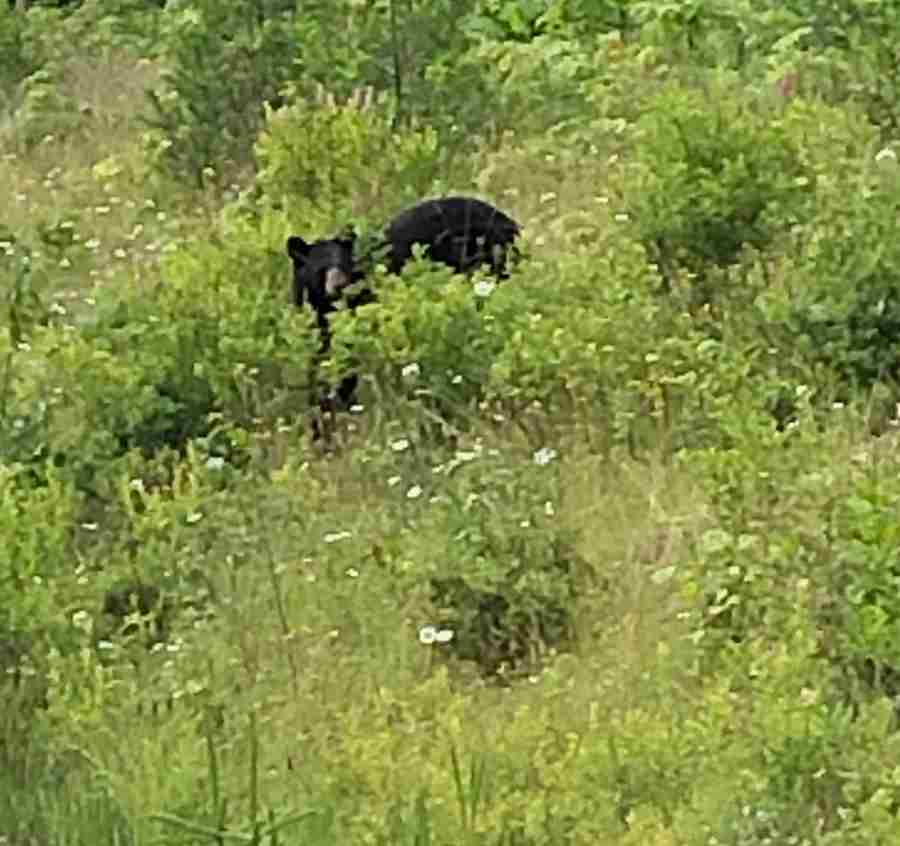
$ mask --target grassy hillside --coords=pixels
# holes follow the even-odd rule
[[[861,0],[709,3],[446,0],[296,2],[289,0],[90,1],[0,8],[0,733],[0,844],[297,843],[444,846],[874,844],[900,843],[900,545],[900,426],[899,23],[891,8]],[[399,278],[375,271],[379,303],[335,315],[331,357],[319,363],[314,320],[291,306],[286,236],[328,237],[352,223],[365,238],[415,199],[454,192],[486,198],[522,223],[524,260],[499,287],[417,260]],[[313,441],[310,395],[351,370],[361,373],[360,407],[337,416],[331,442]]]

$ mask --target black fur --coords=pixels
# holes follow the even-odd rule
[[[308,303],[315,313],[322,338],[321,352],[325,355],[330,345],[329,315],[341,298],[352,309],[377,299],[371,290],[364,289],[346,298],[344,292],[347,287],[365,279],[365,267],[382,255],[390,273],[399,273],[412,256],[414,245],[420,245],[426,258],[447,265],[462,274],[486,265],[499,280],[507,277],[509,253],[516,254],[514,243],[521,231],[519,224],[489,203],[470,197],[454,196],[423,201],[401,212],[385,227],[383,239],[369,254],[360,257],[354,253],[355,235],[346,235],[310,243],[298,236],[289,237],[286,244],[287,252],[293,263],[293,302],[299,308]],[[352,402],[358,378],[354,375],[346,378],[338,388],[337,397],[344,408]],[[322,404],[324,409],[331,410],[330,401]]]
[[[393,273],[399,273],[406,262],[411,258],[413,245],[423,245],[425,256],[433,261],[445,264],[460,272],[468,272],[482,265],[488,265],[496,276],[503,279],[506,275],[507,252],[520,233],[520,226],[504,213],[486,202],[467,197],[449,197],[441,199],[424,201],[398,214],[388,226],[386,232],[388,252],[387,267]]]

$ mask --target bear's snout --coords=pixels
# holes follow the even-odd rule
[[[325,277],[325,289],[328,296],[332,297],[336,295],[351,284],[352,280],[350,274],[338,268],[333,267],[327,270]]]

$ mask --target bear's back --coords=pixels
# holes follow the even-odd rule
[[[518,235],[521,229],[518,224],[497,208],[476,198],[453,196],[423,201],[401,212],[388,224],[385,234],[389,249],[388,269],[396,274],[411,257],[413,245],[422,244],[429,259],[446,264],[463,273],[480,263],[493,264],[494,247],[507,247]]]

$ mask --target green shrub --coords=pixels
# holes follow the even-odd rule
[[[773,9],[766,17],[778,26],[769,26],[769,41],[776,39],[771,49],[775,59],[794,74],[801,93],[843,108],[850,102],[860,109],[871,123],[879,128],[883,141],[895,137],[900,123],[900,100],[897,95],[900,69],[894,45],[898,36],[898,22],[893,10],[882,4],[856,0],[838,0],[824,5],[798,0]]]
[[[624,202],[637,236],[661,271],[668,290],[686,273],[693,278],[691,300],[702,302],[715,297],[707,282],[712,270],[737,263],[745,244],[764,251],[790,224],[805,218],[814,188],[812,177],[803,166],[797,146],[775,114],[714,84],[708,92],[672,87],[650,98],[637,127],[635,168],[629,173]]]
[[[31,491],[21,481],[22,468],[0,463],[0,617],[0,690],[10,705],[10,719],[20,710],[25,714],[42,698],[45,688],[46,655],[52,649],[67,649],[73,646],[73,632],[68,617],[74,598],[75,577],[70,542],[79,502],[71,487],[50,471],[45,487]],[[8,740],[0,733],[0,748]],[[10,692],[11,685],[18,690]]]
[[[504,417],[528,430],[528,411],[537,408],[551,417],[563,413],[575,423],[590,419],[611,434],[617,427],[617,398],[637,385],[645,357],[663,336],[654,332],[665,322],[664,307],[650,297],[654,279],[639,245],[610,238],[608,243],[616,243],[605,255],[592,249],[579,256],[560,260],[552,269],[539,263],[524,268],[521,276],[492,295],[488,312],[504,343],[491,366],[486,396]]]
[[[16,86],[36,70],[40,62],[39,57],[35,54],[27,36],[28,21],[26,16],[8,8],[6,3],[0,9],[0,109],[6,110],[10,105],[15,105]]]
[[[157,56],[165,52],[166,17],[172,15],[174,8],[166,9],[166,0],[82,0],[64,22],[66,34],[78,39],[81,49],[87,48],[98,53],[108,52],[110,48],[118,50],[127,49],[140,56]]]
[[[380,95],[391,94],[381,105],[396,128],[421,125],[433,126],[440,136],[442,152],[464,169],[469,155],[502,119],[494,71],[478,53],[483,30],[480,25],[484,5],[476,0],[410,0],[402,5],[392,2],[361,4],[353,0],[308,0],[294,20],[294,40],[303,47],[295,61],[294,79],[299,97],[308,102],[319,100],[322,87],[343,102],[361,88],[371,87]]]
[[[493,318],[505,342],[492,363],[486,394],[494,410],[526,432],[533,444],[545,437],[544,426],[562,423],[604,453],[623,446],[634,452],[648,449],[677,450],[730,442],[728,412],[736,403],[749,414],[757,401],[756,392],[768,377],[750,349],[711,337],[707,327],[653,294],[660,284],[641,246],[619,233],[611,233],[582,255],[558,259],[551,270],[536,263],[492,295],[487,314]]]
[[[371,397],[376,410],[387,407],[390,418],[406,412],[432,417],[437,412],[442,423],[464,428],[488,411],[501,425],[518,427],[537,449],[557,424],[588,438],[602,451],[625,446],[632,450],[662,445],[673,450],[729,441],[727,416],[739,396],[746,413],[765,412],[756,392],[771,384],[769,352],[713,339],[708,329],[654,295],[659,283],[641,246],[614,232],[578,256],[558,258],[551,267],[537,260],[525,263],[499,286],[487,277],[461,278],[442,267],[410,264],[398,280],[374,275],[379,302],[332,316],[333,344],[325,370],[333,385],[350,370],[363,374],[362,398]]]
[[[324,369],[333,385],[349,371],[363,374],[363,384],[371,386],[376,417],[383,417],[387,408],[391,418],[402,417],[403,408],[435,415],[453,429],[466,426],[477,413],[477,402],[483,395],[491,364],[504,342],[502,324],[491,319],[477,292],[491,290],[496,283],[483,279],[477,282],[455,274],[447,266],[409,263],[399,279],[375,274],[369,281],[378,292],[379,302],[361,307],[353,314],[341,311],[330,321],[334,329],[331,356]],[[364,388],[359,397],[364,400],[369,394]]]
[[[9,106],[11,114],[9,134],[26,147],[34,146],[49,136],[58,141],[71,137],[74,132],[89,124],[97,104],[89,101],[104,93],[103,86],[87,83],[93,90],[86,92],[78,84],[84,82],[85,70],[97,67],[112,57],[124,57],[125,63],[136,64],[140,57],[154,54],[160,50],[160,10],[139,0],[118,0],[114,3],[89,0],[65,9],[36,6],[24,14],[0,10],[0,107]]]
[[[564,0],[560,2],[541,3],[504,0],[479,0],[468,24],[469,31],[499,41],[516,41],[527,42],[542,34],[574,33],[589,37],[612,30],[625,31],[630,28],[629,5],[628,0],[601,0],[595,3],[588,0]]]
[[[589,576],[576,549],[576,536],[563,520],[561,479],[554,450],[546,448],[536,452],[525,462],[520,452],[488,449],[476,441],[470,449],[461,449],[433,470],[432,481],[414,496],[431,497],[414,519],[415,531],[406,533],[402,547],[388,549],[400,588],[429,584],[434,627],[453,631],[448,649],[459,658],[474,662],[488,674],[533,666],[550,650],[572,646],[574,604],[580,583]]]
[[[104,291],[98,296],[95,313],[78,329],[66,325],[64,317],[58,316],[48,325],[34,327],[6,357],[8,388],[1,424],[6,432],[1,445],[4,460],[30,463],[47,459],[63,464],[80,484],[90,484],[96,473],[108,480],[116,476],[116,460],[132,449],[148,457],[164,447],[183,450],[189,440],[222,432],[206,445],[215,456],[233,457],[228,430],[276,426],[279,420],[305,413],[309,396],[310,360],[319,340],[307,327],[307,320],[273,292],[277,283],[289,287],[280,253],[265,249],[251,230],[235,222],[223,236],[232,240],[226,245],[197,243],[174,254],[164,265],[165,282],[152,291]]]
[[[171,28],[167,33],[170,68],[164,72],[160,89],[149,92],[151,109],[147,119],[152,131],[155,163],[164,173],[200,186],[211,178],[215,181],[232,179],[250,164],[252,145],[264,118],[263,103],[275,100],[286,81],[290,79],[297,46],[293,36],[291,20],[292,0],[241,0],[235,3],[201,0],[171,13]]]
[[[841,669],[852,687],[859,683],[892,698],[900,695],[900,603],[897,596],[900,583],[900,557],[897,553],[897,526],[890,516],[900,503],[900,490],[888,475],[883,479],[862,477],[855,481],[846,494],[835,502],[829,518],[831,536],[827,548],[816,549],[828,591],[823,595],[820,616],[824,631],[823,646],[830,659]]]
[[[256,181],[263,207],[279,211],[309,241],[318,233],[327,238],[355,219],[383,215],[382,224],[389,215],[430,192],[442,169],[442,154],[435,131],[427,127],[394,130],[382,104],[374,103],[374,92],[361,90],[344,105],[326,97],[319,103],[298,102],[291,106],[268,114],[268,122],[255,148],[260,170]]]
[[[767,302],[769,321],[780,328],[782,343],[811,361],[827,366],[843,384],[866,388],[878,381],[895,382],[900,375],[896,341],[900,327],[900,247],[892,234],[899,207],[897,190],[900,179],[895,153],[887,148],[868,172],[851,179],[837,180],[807,239],[801,258],[790,262],[791,283],[774,292]]]
[[[81,124],[82,118],[76,101],[66,95],[61,86],[64,71],[61,65],[49,60],[40,68],[23,80],[21,102],[15,114],[16,139],[27,148],[33,147],[49,137],[63,139],[72,134]]]
[[[699,451],[685,457],[699,472],[709,496],[711,525],[699,536],[693,558],[682,571],[683,585],[691,605],[692,637],[719,670],[727,656],[745,658],[777,632],[808,629],[810,655],[827,663],[821,685],[830,697],[866,701],[874,694],[895,697],[900,691],[900,653],[896,647],[900,612],[896,598],[900,568],[895,549],[896,531],[892,517],[900,492],[894,478],[893,434],[881,444],[861,445],[834,431],[820,431],[807,412],[794,426],[781,433],[763,426],[745,427],[742,435],[736,432],[732,448]],[[832,424],[864,431],[855,410],[832,410]]]
[[[530,40],[499,40],[480,38],[450,66],[436,69],[444,85],[462,101],[454,122],[458,124],[462,141],[483,136],[494,147],[507,131],[523,136],[565,126],[583,114],[583,96],[579,85],[595,73],[594,64],[603,60],[603,53],[571,37],[540,35]],[[475,100],[470,106],[463,97]]]

